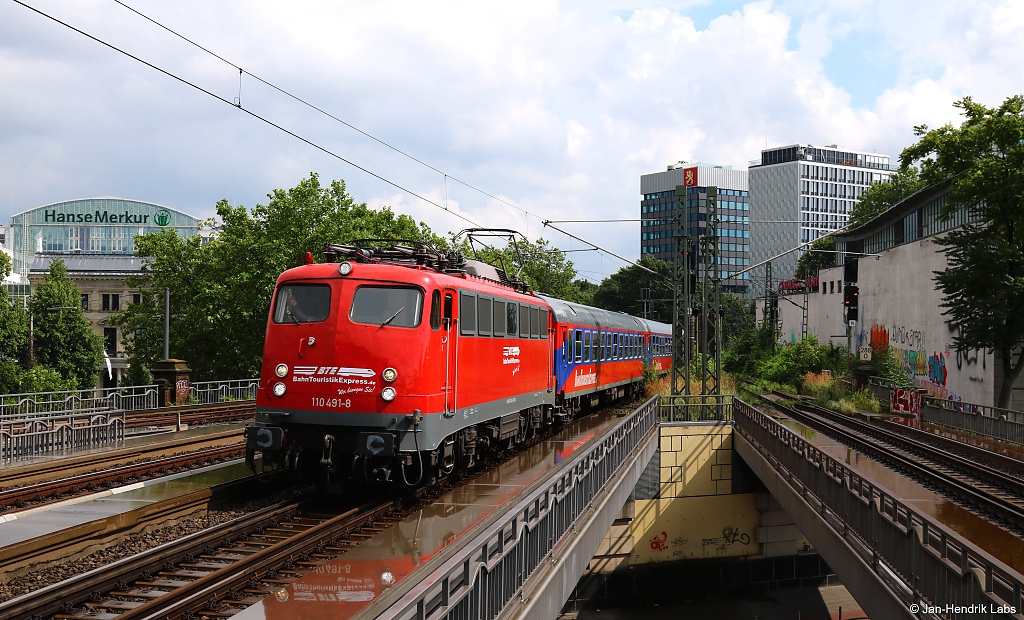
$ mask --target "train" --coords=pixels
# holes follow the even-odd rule
[[[459,250],[440,251],[417,241],[382,242],[365,240],[346,244],[326,244],[323,262],[315,262],[307,252],[305,263],[278,275],[269,313],[254,424],[246,428],[246,461],[253,468],[293,471],[319,483],[359,480],[415,486],[429,484],[459,468],[473,468],[484,455],[505,450],[587,409],[642,392],[646,373],[666,373],[671,363],[672,329],[666,324],[562,300],[536,292],[503,269],[477,259],[466,259]]]

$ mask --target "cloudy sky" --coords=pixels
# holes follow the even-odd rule
[[[342,178],[355,199],[411,215],[441,234],[475,225],[511,228],[569,251],[588,246],[541,225],[543,220],[639,218],[639,177],[684,159],[745,168],[764,148],[801,142],[896,155],[914,141],[913,126],[959,122],[952,102],[966,95],[993,107],[1024,88],[1024,4],[1017,0],[877,0],[743,2],[618,0],[489,2],[485,1],[190,1],[124,0],[124,4],[210,50],[203,51],[113,0],[0,0],[0,218],[54,201],[111,195],[154,202],[206,217],[219,199],[253,207],[275,188],[289,188],[313,171],[326,181]],[[639,256],[639,225],[630,223],[558,223],[558,227],[632,260]],[[572,253],[580,275],[596,282],[624,265],[606,253]],[[20,1],[175,76],[178,80],[33,11]]]

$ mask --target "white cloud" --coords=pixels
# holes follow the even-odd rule
[[[743,167],[766,147],[802,142],[897,154],[913,141],[912,126],[957,121],[952,102],[966,93],[992,106],[1021,88],[1013,77],[1024,74],[1024,14],[1013,0],[768,2],[736,3],[638,1],[485,3],[361,2],[136,2],[132,5],[245,68],[240,87],[238,71],[112,3],[35,1],[43,9],[229,100],[238,97],[251,110],[388,181],[363,172],[235,109],[13,4],[0,6],[0,200],[16,212],[55,200],[96,195],[123,195],[171,205],[206,217],[220,197],[252,206],[274,188],[291,187],[313,170],[325,180],[343,177],[355,199],[409,213],[441,233],[468,227],[452,210],[490,226],[516,228],[568,248],[582,244],[541,226],[541,219],[638,218],[639,177],[683,158]],[[624,256],[638,256],[639,225],[565,224],[565,229]],[[411,160],[257,82],[250,71],[428,164]],[[571,258],[589,275],[614,272],[619,262],[576,253]],[[448,208],[448,212],[397,188],[395,184]],[[470,183],[501,200],[476,192],[452,179]],[[537,215],[529,218],[506,201]]]

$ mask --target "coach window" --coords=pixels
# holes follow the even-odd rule
[[[611,344],[611,359],[614,360],[618,359],[618,334],[610,334]]]
[[[540,338],[544,339],[548,339],[549,321],[549,311],[543,308],[540,312],[540,329],[541,331]]]
[[[424,294],[420,289],[409,287],[360,286],[355,292],[349,313],[350,318],[354,323],[412,328],[420,325]]]
[[[506,333],[506,302],[496,299],[493,303],[493,336],[504,336]]]
[[[522,338],[530,338],[530,310],[528,306],[524,305],[519,305],[519,336]]]
[[[576,329],[575,332],[575,344],[574,358],[577,363],[582,362],[583,345],[583,341],[582,330]]]
[[[507,328],[507,335],[514,338],[518,333],[518,307],[516,303],[511,302],[507,304],[507,320],[506,324]]]
[[[584,347],[583,360],[581,361],[587,362],[591,362],[591,340],[592,340],[590,331],[584,331]]]
[[[477,326],[476,315],[476,296],[464,292],[460,292],[460,334],[465,335],[475,335]]]
[[[603,361],[607,359],[607,341],[606,339],[607,333],[601,330],[600,335],[600,360]]]
[[[478,334],[482,336],[489,336],[492,332],[492,300],[481,296],[478,300]]]

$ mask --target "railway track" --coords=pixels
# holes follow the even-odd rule
[[[1024,479],[1021,475],[1021,465],[1007,462],[1003,456],[954,440],[936,437],[934,443],[906,433],[904,429],[888,429],[879,424],[850,417],[804,402],[787,394],[775,395],[790,400],[791,405],[769,399],[772,406],[793,419],[879,460],[941,491],[951,498],[984,513],[1001,525],[1008,525],[1024,533]]]
[[[157,459],[184,453],[211,449],[231,445],[240,445],[243,441],[242,431],[238,428],[191,437],[173,439],[137,446],[92,452],[60,459],[49,459],[24,465],[0,468],[0,490],[17,488],[127,465],[138,461]]]
[[[0,491],[0,516],[31,506],[37,507],[65,500],[71,497],[97,492],[115,486],[239,458],[244,455],[244,444],[237,441],[230,444],[203,448],[183,454],[178,454],[47,481],[24,485],[13,485]]]
[[[125,417],[125,425],[128,432],[151,428],[162,428],[181,424],[194,425],[200,425],[246,421],[252,420],[255,413],[255,401],[239,401],[212,405],[195,405],[142,411],[128,412]]]

